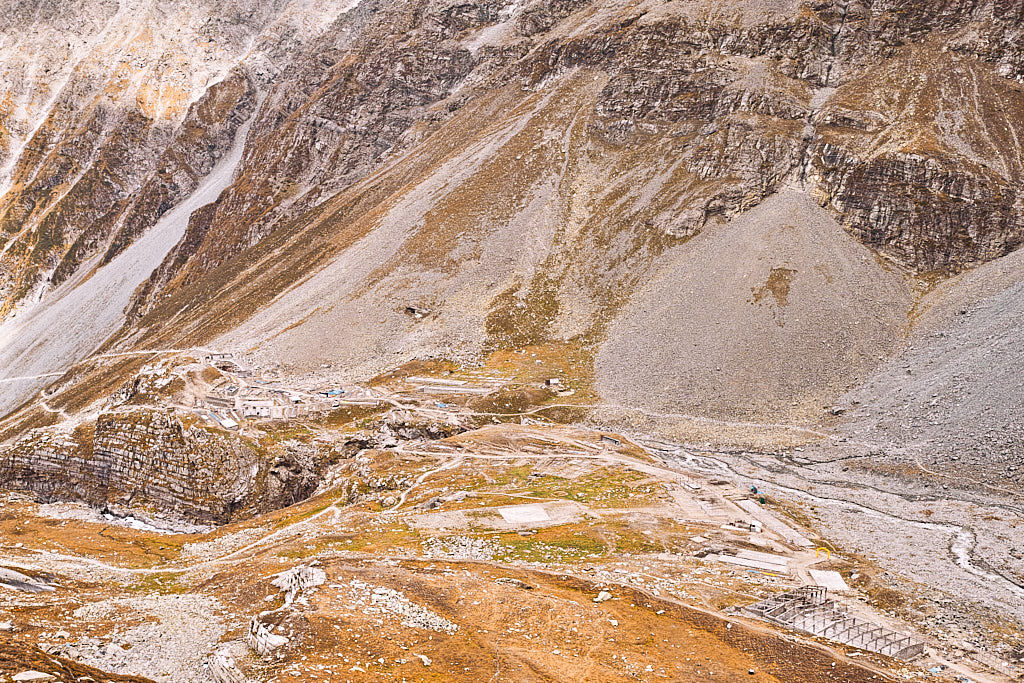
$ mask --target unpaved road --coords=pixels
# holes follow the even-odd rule
[[[1024,519],[1019,507],[996,501],[986,504],[970,504],[977,513],[961,521],[930,521],[925,511],[938,507],[942,501],[909,493],[894,482],[892,491],[832,477],[808,466],[791,463],[782,464],[761,454],[745,453],[717,454],[695,454],[680,446],[648,441],[648,450],[667,463],[727,478],[743,485],[753,484],[770,495],[811,504],[818,511],[824,527],[821,532],[861,553],[879,560],[901,574],[948,591],[962,598],[999,608],[1009,616],[1018,618],[1024,611],[1024,586],[1006,572],[993,567],[991,562],[976,551],[978,527],[986,510],[997,509],[1017,520]]]

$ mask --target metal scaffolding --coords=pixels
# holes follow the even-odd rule
[[[904,660],[908,660],[923,653],[924,645],[910,637],[869,621],[852,616],[827,597],[827,589],[815,586],[806,586],[767,599],[745,607],[747,612],[763,619],[800,631],[862,649]]]

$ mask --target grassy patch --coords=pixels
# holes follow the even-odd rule
[[[310,518],[334,505],[335,501],[333,498],[322,502],[315,505],[284,516],[274,522],[274,529],[276,530],[305,520]]]
[[[532,480],[521,492],[537,497],[569,499],[599,508],[624,508],[645,506],[653,502],[656,485],[641,485],[649,476],[630,470],[613,470],[602,469],[573,479],[550,475],[540,477]]]
[[[302,424],[287,423],[278,425],[274,424],[269,424],[262,426],[265,435],[263,438],[267,445],[271,445],[291,440],[307,443],[315,436],[314,432]]]
[[[157,593],[167,595],[181,594],[189,592],[189,588],[181,583],[179,574],[170,572],[158,573],[143,575],[136,583],[129,585],[128,590],[144,593]]]
[[[387,404],[382,404],[375,406],[343,406],[330,412],[325,416],[314,421],[316,424],[334,428],[351,426],[358,428],[365,427],[367,422],[388,411],[391,407]]]
[[[488,369],[499,371],[512,379],[513,383],[536,385],[548,379],[557,379],[561,382],[560,389],[573,391],[571,396],[559,396],[552,391],[536,404],[553,403],[563,404],[568,403],[585,405],[598,401],[593,388],[593,344],[582,336],[565,342],[543,342],[512,349],[495,349],[484,361]],[[542,416],[552,419],[556,419],[546,410]]]
[[[602,557],[607,553],[607,545],[595,529],[573,525],[564,525],[540,530],[532,536],[521,536],[516,533],[505,533],[498,536],[501,549],[498,559],[509,562],[557,562],[562,563]]]

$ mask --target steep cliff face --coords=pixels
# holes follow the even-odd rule
[[[316,486],[317,475],[323,465],[312,448],[262,455],[238,438],[184,425],[175,416],[150,410],[136,410],[131,412],[102,414],[97,420],[70,433],[40,431],[31,433],[0,454],[0,481],[6,487],[34,492],[44,500],[78,500],[102,507],[156,509],[191,522],[224,523],[288,505],[309,495]]]
[[[0,126],[0,181],[6,192],[0,202],[0,291],[4,315],[30,294],[37,296],[69,279],[92,256],[105,253],[104,263],[191,191],[226,150],[236,127],[254,111],[254,88],[244,72],[233,71],[257,34],[289,23],[284,2],[198,3],[157,3],[135,0],[128,2],[15,2],[3,8]]]
[[[816,117],[819,131],[812,152],[809,178],[817,195],[856,236],[900,262],[919,270],[945,269],[954,271],[1007,254],[1024,243],[1024,199],[1019,192],[1024,180],[1024,151],[1021,122],[1024,115],[1024,91],[1018,83],[999,77],[979,61],[949,53],[942,44],[930,39],[926,44],[904,49],[885,65],[864,70],[835,90]]]
[[[266,100],[254,124],[238,179],[211,208],[195,216],[182,245],[155,275],[153,289],[184,286],[254,246],[277,228],[286,227],[295,218],[368,173],[389,153],[403,146],[402,136],[428,113],[424,109],[448,97],[454,85],[464,79],[479,61],[467,50],[447,39],[452,34],[485,21],[498,10],[468,5],[442,9],[407,2],[386,4],[366,2],[340,16],[322,37],[306,46],[269,85]]]
[[[141,324],[156,332],[159,321],[173,317],[197,341],[244,324],[221,341],[264,350],[267,358],[306,365],[330,358],[365,374],[408,358],[576,339],[601,339],[618,309],[657,268],[659,256],[703,231],[722,232],[723,224],[789,186],[811,195],[848,232],[908,271],[957,271],[1015,250],[1021,240],[1019,47],[1013,42],[1021,6],[951,4],[940,10],[916,4],[791,3],[765,7],[751,3],[660,3],[628,8],[613,3],[535,4],[504,13],[479,6],[472,23],[440,31],[428,5],[411,34],[435,38],[439,60],[414,62],[393,79],[381,77],[366,36],[357,33],[332,75],[315,94],[315,103],[346,102],[328,109],[351,118],[367,109],[367,128],[347,135],[395,140],[377,116],[379,103],[408,95],[403,84],[414,76],[436,85],[414,114],[390,119],[407,129],[385,156],[353,155],[342,137],[296,106],[286,126],[266,126],[281,98],[268,97],[246,173],[255,177],[281,172],[278,160],[298,150],[318,183],[290,204],[271,197],[250,221],[241,181],[193,222],[192,241],[162,268],[164,299],[140,301]],[[868,369],[857,361],[858,370],[827,379],[811,371],[799,382],[767,372],[754,385],[779,388],[738,401],[740,410],[825,401]],[[835,343],[865,361],[892,352],[912,294],[906,289],[880,302],[887,332]],[[415,324],[401,314],[396,299],[434,310],[432,320]],[[337,100],[352,81],[377,87],[367,100]],[[779,358],[793,358],[808,342],[801,335],[784,343]],[[817,237],[837,251],[846,249],[828,229]],[[324,166],[323,159],[359,160],[364,166]],[[735,321],[741,328],[758,315],[753,306]],[[293,140],[300,121],[309,131],[303,146]],[[295,281],[315,272],[302,286],[275,300]],[[673,350],[686,365],[693,348]],[[670,367],[668,376],[685,376],[684,367]],[[826,258],[805,268],[830,269]],[[842,296],[835,279],[822,281]],[[331,183],[348,188],[330,196]]]
[[[713,216],[731,216],[750,208],[786,183],[799,178],[855,234],[913,270],[957,269],[1007,253],[1019,244],[1021,234],[1018,165],[1005,163],[1002,139],[980,146],[960,143],[996,130],[1012,144],[1018,133],[1020,50],[1012,38],[1019,29],[1020,5],[950,3],[939,11],[917,4],[794,3],[776,12],[752,3],[653,4],[627,10],[612,3],[534,3],[526,7],[481,4],[450,7],[412,2],[386,8],[366,4],[340,18],[329,37],[313,43],[272,88],[257,122],[242,176],[216,206],[195,219],[186,247],[162,268],[159,281],[171,291],[195,281],[278,230],[291,232],[330,211],[330,198],[387,159],[412,163],[424,154],[405,152],[448,118],[514,77],[528,89],[542,88],[560,73],[586,67],[609,79],[595,102],[579,98],[575,106],[589,112],[592,137],[614,148],[654,138],[673,141],[687,176],[667,190],[679,193],[659,215],[645,219],[660,236],[692,236]],[[976,98],[968,89],[935,91],[949,72],[979,81]],[[922,126],[943,125],[940,113],[949,112],[951,132],[940,151]],[[897,86],[892,82],[909,71],[924,80]],[[359,214],[381,209],[373,199]]]

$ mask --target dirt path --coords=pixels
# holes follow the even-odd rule
[[[462,463],[463,457],[457,457],[449,461],[432,470],[429,470],[419,475],[409,487],[403,490],[396,504],[390,509],[383,511],[382,515],[392,515],[398,513],[405,502],[408,495],[412,490],[420,485],[428,478],[439,472],[449,469],[453,469]]]
[[[336,515],[359,504],[352,503],[341,507],[333,504],[307,518],[295,521],[248,544],[215,558],[184,564],[171,564],[150,568],[129,568],[111,564],[98,559],[39,550],[25,550],[35,553],[45,560],[51,560],[76,564],[83,564],[117,574],[142,576],[166,573],[185,573],[214,567],[226,562],[246,559],[256,549],[287,537],[302,528],[307,527],[329,515]],[[410,486],[403,491],[397,506],[381,514],[394,514],[404,501],[409,493],[432,475],[458,465],[462,458],[455,458],[421,474]],[[48,568],[42,563],[6,562],[10,566],[23,569],[44,571]]]
[[[1013,596],[1009,603],[1001,600],[1008,608],[1010,604],[1024,604],[1024,587],[998,571],[986,569],[987,564],[975,555],[976,540],[973,532],[968,526],[947,522],[926,522],[898,514],[870,495],[865,495],[868,488],[841,481],[813,479],[801,472],[801,468],[787,467],[779,471],[770,471],[751,458],[738,454],[731,455],[755,470],[751,472],[739,472],[734,463],[724,458],[693,454],[679,445],[674,457],[690,466],[740,481],[754,483],[761,488],[775,490],[794,500],[805,500],[843,512],[853,511],[894,528],[906,529],[912,538],[915,530],[940,531],[951,540],[944,550],[949,562],[976,579],[976,585],[990,592],[996,589],[1007,597]],[[664,459],[672,457],[662,448],[648,450]],[[795,482],[783,483],[782,473],[794,478]],[[835,491],[827,496],[820,489],[827,486]],[[893,496],[892,492],[877,490],[878,495]]]
[[[220,568],[226,563],[236,563],[255,557],[259,551],[276,543],[287,541],[331,517],[337,517],[357,504],[353,503],[340,507],[333,503],[307,518],[295,521],[250,543],[211,559],[151,568],[125,568],[95,559],[42,551],[31,551],[39,554],[39,561],[20,565],[14,562],[10,565],[25,569],[54,570],[54,563],[80,567],[85,566],[103,570],[119,576],[145,576],[157,574],[193,572]],[[670,481],[689,480],[687,474],[669,465],[654,464],[605,450],[586,451],[576,450],[570,453],[536,453],[510,452],[503,454],[469,453],[462,452],[450,454],[404,447],[399,452],[442,458],[443,462],[419,474],[401,493],[395,506],[379,514],[382,518],[408,512],[403,507],[412,491],[432,477],[470,461],[549,460],[555,458],[571,460],[589,460],[610,465],[620,465]],[[807,582],[806,568],[818,561],[812,552],[808,551],[793,556],[795,573],[802,581]],[[741,620],[745,626],[779,638],[778,631],[771,627]],[[717,612],[673,599],[668,600],[688,609],[694,609],[723,619]],[[522,567],[487,560],[484,565],[503,570],[520,570]],[[383,559],[416,562],[424,558],[388,553]],[[839,658],[844,656],[829,647],[818,645]],[[379,560],[383,557],[367,554],[366,559]],[[570,447],[576,439],[565,439],[564,443]],[[570,569],[559,573],[575,576]],[[659,596],[658,600],[666,602],[665,596]],[[986,680],[976,674],[976,680]],[[877,674],[886,675],[884,671],[878,670]]]
[[[592,411],[605,410],[616,410],[637,413],[649,417],[678,419],[729,427],[787,431],[818,439],[827,439],[834,435],[804,426],[782,423],[766,423],[750,421],[733,421],[681,413],[658,412],[640,408],[610,403],[581,404],[577,403],[549,403],[525,411],[517,412],[492,412],[460,410],[459,415],[479,417],[529,417],[554,409],[572,409]],[[390,395],[381,399],[399,409],[432,415],[451,415],[451,411],[421,407],[402,403]]]

